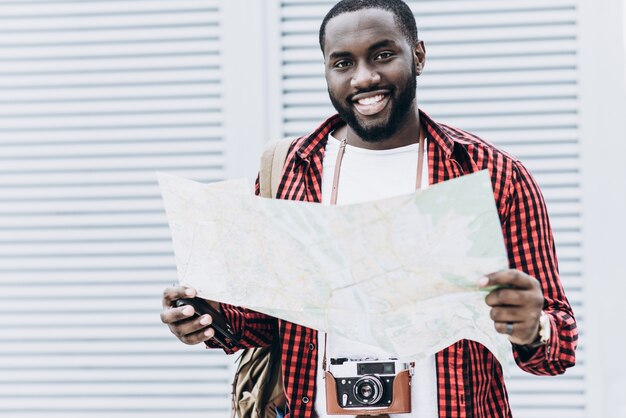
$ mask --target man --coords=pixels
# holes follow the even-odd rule
[[[486,296],[496,331],[509,335],[517,365],[525,371],[540,375],[555,375],[574,365],[577,331],[575,320],[560,283],[553,239],[543,199],[534,181],[520,162],[471,134],[435,122],[417,108],[416,79],[423,70],[426,56],[423,42],[418,40],[416,25],[411,10],[400,0],[343,0],[333,7],[322,22],[319,38],[325,62],[325,74],[330,98],[338,114],[330,118],[311,134],[295,140],[291,147],[277,198],[343,204],[407,193],[416,189],[483,169],[489,170],[509,258],[510,270],[492,273],[480,284],[497,287]],[[412,412],[405,417],[510,417],[511,413],[500,364],[485,347],[475,341],[463,340],[416,364],[412,385]],[[371,347],[356,346],[338,338],[322,338],[317,331],[279,320],[279,335],[282,348],[283,379],[288,403],[288,417],[326,416],[321,364],[323,356],[366,354]],[[173,300],[196,295],[194,290],[175,287],[164,290],[162,318],[178,338],[190,345],[212,339],[211,317],[191,318],[193,308],[172,308]],[[243,335],[241,347],[268,345],[272,338],[272,318],[246,309],[213,302]],[[423,160],[419,160],[420,148],[425,149]]]

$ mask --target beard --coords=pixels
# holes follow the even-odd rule
[[[413,104],[416,94],[416,74],[415,65],[413,65],[410,78],[401,86],[397,89],[394,87],[389,90],[391,110],[387,120],[375,124],[367,125],[361,122],[353,106],[351,97],[343,101],[333,95],[329,88],[328,92],[331,102],[339,115],[356,134],[363,140],[367,142],[380,142],[389,138],[395,134],[404,120],[405,120]],[[375,90],[380,89],[380,86],[374,86],[373,88],[359,91],[358,93],[364,93]],[[396,97],[396,92],[399,92]]]

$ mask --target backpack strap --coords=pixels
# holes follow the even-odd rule
[[[283,139],[269,142],[265,147],[261,157],[261,163],[259,175],[260,195],[263,197],[275,198],[281,181],[285,162],[292,140],[290,139]]]

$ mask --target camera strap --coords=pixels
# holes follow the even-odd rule
[[[324,336],[324,350],[322,366],[324,372],[328,371],[327,366],[327,354],[326,356],[327,350],[327,333],[325,333]]]

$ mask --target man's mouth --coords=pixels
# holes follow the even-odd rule
[[[382,111],[386,106],[389,101],[390,96],[388,91],[379,91],[375,92],[365,93],[356,95],[352,98],[352,102],[357,112],[365,116],[369,116],[374,115]]]

